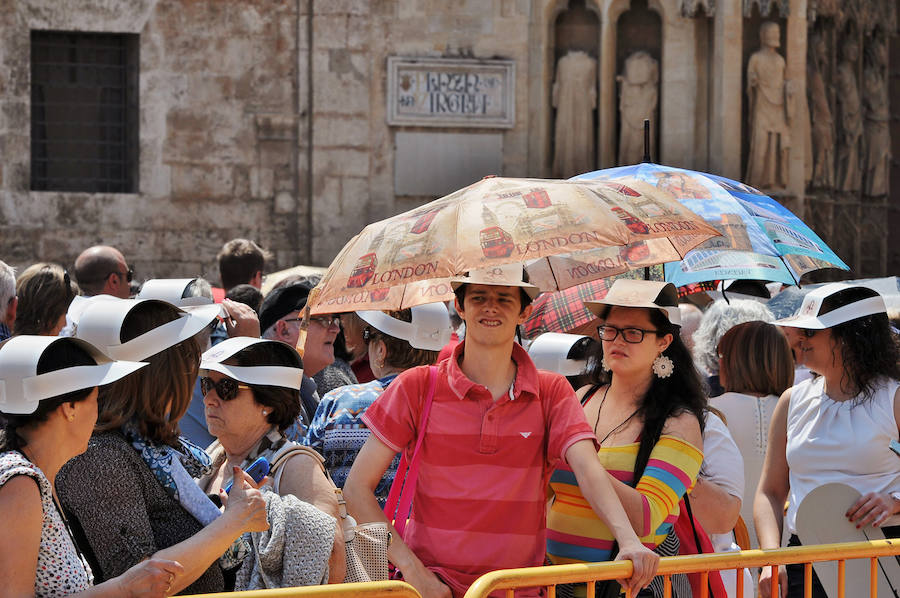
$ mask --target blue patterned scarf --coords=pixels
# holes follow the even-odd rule
[[[211,471],[211,459],[203,449],[184,438],[179,436],[179,448],[156,443],[143,437],[135,424],[132,422],[123,426],[122,431],[126,439],[137,451],[168,495],[176,501],[204,527],[221,515],[221,511],[193,480]],[[240,564],[250,549],[242,538],[238,538],[219,560],[223,568],[230,569]]]

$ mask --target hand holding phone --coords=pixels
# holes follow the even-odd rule
[[[243,470],[258,484],[269,472],[270,468],[268,460],[263,456],[261,456]],[[227,495],[229,493],[233,484],[233,480],[225,486],[224,490]]]

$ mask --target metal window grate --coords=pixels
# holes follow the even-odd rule
[[[131,193],[137,191],[138,159],[138,35],[120,34],[31,31],[31,190]]]

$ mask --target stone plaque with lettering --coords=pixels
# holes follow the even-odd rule
[[[514,125],[515,64],[509,60],[414,58],[393,56],[388,58],[388,125],[451,127],[510,128]]]

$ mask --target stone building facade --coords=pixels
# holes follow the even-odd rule
[[[598,168],[616,165],[625,121],[618,95],[629,84],[646,99],[653,121],[654,161],[744,178],[750,137],[746,72],[764,20],[779,23],[784,74],[801,115],[790,120],[792,142],[785,185],[774,194],[809,221],[861,277],[900,272],[900,212],[893,198],[900,186],[896,157],[888,163],[888,184],[873,194],[865,178],[857,190],[813,182],[810,115],[806,82],[814,59],[807,48],[810,36],[823,40],[825,105],[838,115],[838,77],[854,77],[862,98],[863,137],[884,111],[876,101],[879,72],[889,100],[899,98],[898,60],[876,61],[873,42],[886,43],[886,56],[897,59],[896,0],[240,0],[4,0],[0,22],[0,258],[18,267],[40,259],[70,264],[81,249],[99,241],[120,247],[141,278],[200,274],[217,281],[214,257],[223,242],[238,235],[255,239],[275,254],[272,270],[300,263],[326,265],[363,225],[416,206],[490,174],[549,177],[566,137],[556,129],[563,126],[557,88],[562,57],[580,51],[596,65],[587,108],[579,108],[591,131],[577,139]],[[82,97],[79,69],[106,41],[109,33],[122,48],[122,125],[109,126],[107,94],[89,101],[104,111],[99,121],[65,105],[74,96]],[[657,78],[632,81],[625,62],[640,51]],[[93,145],[54,144],[54,136],[75,130],[95,138]],[[900,139],[896,123],[900,100],[889,102],[888,149]],[[839,44],[851,35],[861,50],[848,68]],[[122,186],[104,186],[111,150]],[[68,153],[68,164],[55,172],[50,156]],[[110,130],[122,136],[115,150],[106,149]],[[874,124],[867,133],[884,139],[884,128]],[[857,158],[865,171],[865,150]]]

